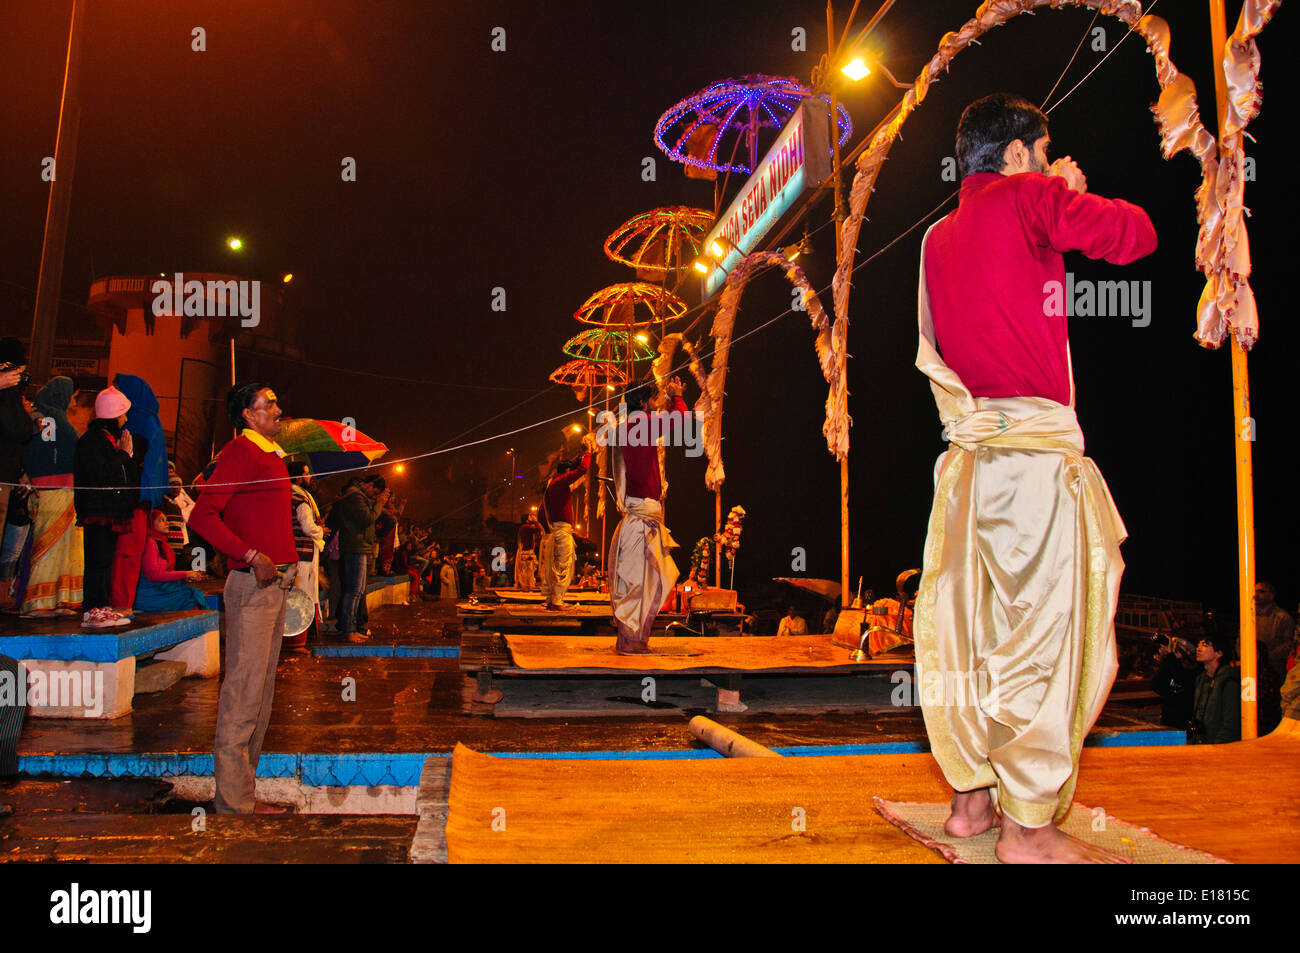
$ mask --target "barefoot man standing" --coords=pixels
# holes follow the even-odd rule
[[[918,368],[929,377],[950,448],[939,458],[915,621],[918,686],[932,750],[955,794],[946,830],[965,837],[1002,825],[996,853],[1003,862],[1121,862],[1119,858],[1068,836],[1054,826],[1069,812],[1083,739],[1102,709],[1117,670],[1113,621],[1123,564],[1118,547],[1127,534],[1099,470],[1087,456],[1075,412],[1062,252],[1074,250],[1123,265],[1153,252],[1157,238],[1147,213],[1131,203],[1088,195],[1084,175],[1068,156],[1049,165],[1046,115],[1020,97],[998,94],[971,103],[960,118],[955,149],[963,178],[958,208],[930,228],[921,246]]]
[[[663,386],[670,410],[658,413],[652,409],[658,398],[652,381],[640,384],[625,394],[626,413],[616,428],[610,426],[607,416],[601,430],[610,451],[617,503],[621,519],[611,539],[608,564],[611,604],[617,628],[616,652],[626,655],[649,654],[648,640],[655,618],[678,579],[678,569],[667,551],[676,545],[664,524],[662,502],[666,489],[661,472],[658,446],[661,435],[670,443],[684,439],[689,411],[682,398],[683,384],[676,376]]]

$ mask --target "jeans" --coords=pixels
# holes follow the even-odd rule
[[[342,583],[339,630],[343,635],[359,632],[359,626],[364,625],[367,618],[359,613],[363,611],[367,578],[367,553],[341,553],[339,564]]]

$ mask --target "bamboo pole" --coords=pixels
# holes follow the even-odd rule
[[[690,720],[688,727],[694,737],[726,757],[759,757],[778,758],[782,756],[776,752],[704,716],[695,716]]]
[[[80,111],[79,88],[80,59],[85,11],[83,4],[73,0],[64,79],[56,137],[53,174],[47,207],[44,236],[33,319],[28,370],[36,384],[44,384],[49,377],[57,320],[72,189],[76,161]]]
[[[1241,735],[1243,740],[1256,738],[1258,734],[1257,699],[1258,694],[1255,609],[1254,604],[1255,576],[1253,501],[1253,420],[1251,416],[1247,354],[1232,333],[1230,347],[1233,385],[1234,441],[1238,533],[1240,662],[1243,687],[1241,702]],[[1212,50],[1218,115],[1218,136],[1221,149],[1227,113],[1227,86],[1223,66],[1227,37],[1224,0],[1209,0]]]
[[[721,533],[721,492],[719,487],[715,494],[714,566],[715,588],[721,589],[721,543],[719,537]]]
[[[833,159],[834,228],[837,272],[841,257],[840,236],[843,219],[843,199],[841,185],[841,158],[837,120],[838,101],[836,86],[831,82],[830,116]],[[840,461],[840,547],[841,569],[841,604],[845,606],[849,587],[849,467],[847,454]],[[833,59],[837,49],[834,32],[832,3],[828,0],[826,11],[828,46],[828,72],[834,69]],[[847,341],[841,353],[839,372],[841,381],[845,381],[847,373]]]

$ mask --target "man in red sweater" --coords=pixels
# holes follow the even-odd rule
[[[281,448],[273,440],[279,434],[281,412],[274,391],[263,383],[248,383],[232,388],[227,397],[227,412],[238,436],[223,448],[190,516],[189,525],[229,558],[230,571],[224,589],[226,621],[226,671],[219,698],[215,745],[216,809],[218,813],[284,813],[286,809],[255,800],[255,774],[271,712],[284,621],[287,584],[281,584],[284,571],[298,562],[290,516],[292,492]]]
[[[564,606],[564,600],[572,580],[575,551],[573,532],[572,488],[586,475],[590,463],[590,450],[591,434],[584,437],[586,449],[580,463],[576,465],[564,460],[557,464],[556,472],[549,481],[544,496],[545,513],[550,529],[549,535],[543,538],[541,547],[542,591],[546,598],[545,609],[559,612]]]
[[[999,94],[976,101],[964,111],[957,133],[957,157],[963,177],[958,208],[932,227],[921,245],[918,366],[929,378],[950,448],[940,457],[915,618],[917,673],[931,749],[955,792],[946,831],[962,838],[1001,825],[996,851],[1002,862],[1121,862],[1120,858],[1063,834],[1055,825],[1069,812],[1083,739],[1102,709],[1117,669],[1113,619],[1123,565],[1118,548],[1126,533],[1098,467],[1087,456],[1075,412],[1067,317],[1052,301],[1066,279],[1062,252],[1073,251],[1125,265],[1154,251],[1156,234],[1147,213],[1126,201],[1089,195],[1083,174],[1069,156],[1049,165],[1047,119],[1022,98]]]

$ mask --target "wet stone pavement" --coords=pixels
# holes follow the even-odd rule
[[[449,753],[458,742],[486,752],[680,750],[697,747],[686,727],[692,711],[660,710],[629,717],[538,719],[497,718],[464,712],[463,677],[456,658],[318,658],[302,652],[286,652],[279,663],[274,711],[264,746],[264,753],[341,753],[358,752]],[[0,802],[14,805],[14,817],[0,819],[0,860],[62,860],[246,862],[297,860],[313,862],[404,862],[415,824],[414,815],[300,815],[273,818],[216,816],[206,809],[205,837],[195,838],[190,804],[172,796],[166,780],[20,779],[0,782]],[[136,696],[132,713],[113,720],[27,719],[20,740],[19,755],[85,754],[208,753],[212,748],[219,680],[190,678],[160,693]],[[710,715],[762,744],[773,747],[926,741],[919,709],[891,708],[862,712],[784,715]],[[456,645],[442,636],[442,622],[455,620],[448,604],[426,603],[414,606],[384,606],[371,613],[372,644]],[[1160,727],[1148,700],[1112,701],[1097,725],[1098,730],[1148,730]],[[629,678],[629,696],[640,693],[639,678]]]

